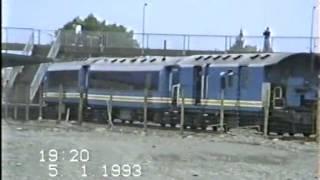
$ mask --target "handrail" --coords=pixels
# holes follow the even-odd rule
[[[14,66],[10,72],[9,78],[8,81],[8,87],[11,88],[13,87],[15,81],[17,76],[18,76],[19,73],[21,73],[24,67],[25,66],[16,66],[15,68]],[[23,50],[23,54],[28,56],[32,55],[32,53],[34,45],[34,33],[32,32],[30,36],[28,41]]]
[[[30,99],[31,103],[34,97],[39,87],[47,69],[49,67],[50,63],[42,63],[37,70],[31,83],[30,90]],[[62,31],[59,31],[56,37],[56,39],[52,45],[47,56],[47,58],[55,59],[60,49],[61,42],[60,33]]]

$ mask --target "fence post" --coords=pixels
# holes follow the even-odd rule
[[[225,36],[225,52],[227,52],[228,48],[228,36]]]
[[[79,125],[81,125],[83,120],[83,107],[84,99],[82,90],[81,89],[79,101],[78,113],[78,117]]]
[[[183,37],[183,55],[187,54],[186,53],[186,35],[182,35]]]
[[[263,83],[262,88],[263,93],[262,93],[264,113],[264,130],[263,130],[265,138],[268,134],[269,118],[270,103],[271,89],[271,84],[269,83]]]
[[[66,122],[69,122],[70,114],[70,108],[67,108],[65,119]]]
[[[58,124],[58,122],[59,124],[62,118],[63,99],[63,87],[61,83],[59,86],[59,95],[58,110],[58,119],[56,123]]]
[[[164,39],[163,46],[163,56],[165,59],[166,55],[167,45],[167,41],[165,40]]]
[[[220,93],[220,126],[219,131],[222,131],[220,132],[224,131],[224,95],[225,91],[224,88],[221,88]]]
[[[180,114],[181,112],[180,117],[180,134],[183,135],[184,127],[184,103],[185,105],[184,98],[184,93],[182,88],[180,89],[181,93],[181,110]]]
[[[113,96],[111,95],[110,94],[109,99],[107,102],[107,106],[108,118],[108,123],[110,128],[112,129],[113,128],[112,115],[112,104]]]
[[[18,113],[18,105],[14,105],[14,119],[17,120],[18,119],[18,115],[17,117]]]
[[[26,121],[30,120],[29,119],[30,104],[30,95],[29,97],[30,93],[29,92],[30,88],[30,87],[26,89],[26,104],[25,109],[26,107],[25,112],[26,110],[25,115]]]
[[[151,74],[147,74],[145,83],[144,98],[144,130],[146,133],[147,129],[147,109],[148,101],[147,101],[148,99],[149,89],[151,82]]]
[[[38,120],[41,121],[43,117],[43,83],[41,83],[39,89],[39,115]]]
[[[42,30],[38,29],[38,45],[42,44],[41,43],[41,31]]]
[[[316,121],[317,127],[317,134],[316,132],[317,141],[320,148],[320,73],[318,76],[319,80],[317,81],[319,81],[318,86],[318,92],[317,107],[317,123]],[[319,166],[320,164],[320,154],[319,156]],[[319,172],[320,174],[320,169]]]
[[[8,89],[8,85],[6,82],[5,88],[4,95],[5,93],[4,97],[5,96],[4,100],[5,106],[5,110],[4,115],[5,113],[5,119],[8,119],[8,98],[9,90],[8,92],[9,87]]]

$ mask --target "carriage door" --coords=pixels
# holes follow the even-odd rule
[[[202,90],[203,89],[202,82],[203,81],[202,74],[203,74],[202,71],[202,67],[200,66],[195,66],[193,70],[193,98],[195,99],[194,104],[196,105],[200,103],[201,102]]]
[[[169,91],[171,94],[172,105],[176,106],[177,104],[177,100],[179,99],[180,91],[179,70],[177,67],[172,67],[169,73]]]

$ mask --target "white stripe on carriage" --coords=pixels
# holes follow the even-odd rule
[[[224,100],[224,106],[229,107],[238,107],[236,106],[245,107],[254,107],[261,108],[263,107],[262,102],[263,101],[258,101],[230,100],[226,99],[228,100]],[[124,102],[143,103],[144,101],[144,97],[142,96],[124,96],[114,95],[116,96],[111,96],[113,97],[113,101],[120,102]],[[148,103],[162,103],[169,104],[172,102],[170,97],[149,97],[148,99]],[[217,99],[201,99],[201,105],[216,106],[220,106],[221,102],[221,100]],[[98,100],[105,101],[109,100],[110,96],[111,95],[104,95],[88,94],[88,99],[91,100]],[[64,97],[69,98],[77,98],[81,97],[79,93],[65,93]],[[56,98],[59,97],[59,93],[53,92],[48,92],[43,94],[46,97]],[[189,98],[185,98],[185,104],[188,105],[193,105],[195,101],[195,99]],[[177,101],[178,104],[181,104],[182,101],[180,97]]]

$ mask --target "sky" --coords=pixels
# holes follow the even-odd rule
[[[108,22],[121,24],[136,32],[142,32],[142,20],[143,4],[147,2],[145,32],[150,33],[198,34],[223,35],[235,35],[239,33],[239,29],[243,28],[246,35],[262,35],[262,33],[268,25],[271,29],[273,35],[282,36],[310,36],[312,8],[315,4],[315,0],[80,0],[3,0],[3,26],[16,27],[25,27],[54,30],[60,28],[67,22],[77,16],[84,17],[91,13]]]
[[[13,27],[29,27],[43,29],[56,29],[77,16],[86,17],[89,13],[93,13],[103,19],[110,23],[117,23],[122,24],[132,29],[136,32],[142,32],[142,11],[144,2],[148,3],[146,10],[146,32],[157,33],[209,34],[237,34],[241,26],[249,35],[261,35],[266,26],[270,26],[273,31],[278,35],[309,36],[310,34],[312,5],[313,7],[315,0],[214,0],[115,0],[27,0],[2,0],[4,3],[4,13],[2,17],[6,19],[3,25]]]

